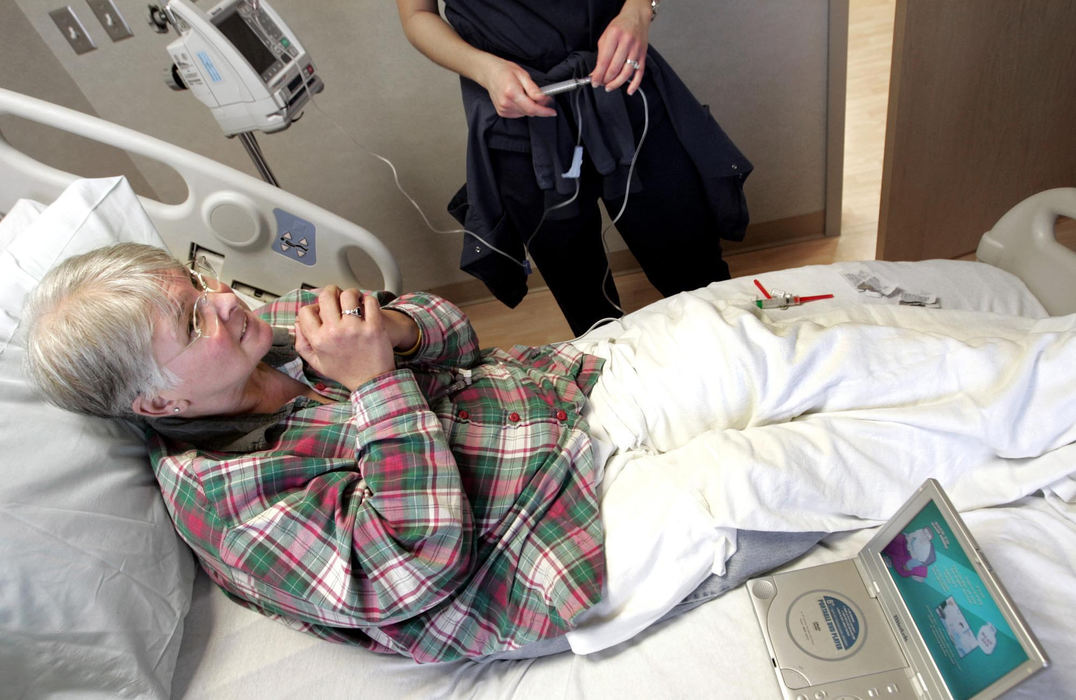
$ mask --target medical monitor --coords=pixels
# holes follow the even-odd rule
[[[271,132],[287,128],[301,113],[312,94],[322,91],[323,84],[308,53],[295,35],[265,0],[223,0],[205,12],[188,0],[170,0],[164,9],[180,36],[167,47],[180,80],[209,108],[226,134],[230,135],[257,130]]]
[[[265,43],[238,12],[233,11],[228,13],[220,13],[219,18],[214,18],[214,23],[221,32],[243,56],[263,79],[271,78],[278,61],[282,63],[290,61],[290,55],[283,51],[279,57],[268,48]]]

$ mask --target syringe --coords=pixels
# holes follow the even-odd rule
[[[574,78],[559,82],[547,85],[541,88],[541,92],[546,95],[554,95],[573,90],[585,85],[590,85],[590,76],[579,78]]]
[[[779,308],[783,309],[802,304],[808,302],[833,298],[834,294],[825,294],[806,296],[797,296],[790,293],[777,290],[769,291],[756,279],[754,283],[766,298],[754,300],[756,305],[760,309]]]

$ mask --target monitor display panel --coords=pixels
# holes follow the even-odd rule
[[[263,75],[265,71],[276,63],[277,58],[237,12],[232,12],[221,18],[215,18],[214,23],[225,37],[229,40],[259,75]]]

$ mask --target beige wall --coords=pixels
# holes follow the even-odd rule
[[[395,186],[388,168],[366,152],[376,151],[395,162],[404,185],[438,228],[455,228],[443,207],[463,181],[465,133],[456,77],[424,59],[403,37],[393,3],[345,0],[275,0],[271,1],[311,52],[327,87],[302,119],[285,132],[257,137],[282,187],[365,226],[384,240],[400,262],[406,288],[436,287],[471,279],[457,269],[460,236],[431,233]],[[650,38],[757,167],[746,187],[754,224],[820,213],[825,206],[828,5],[825,1],[668,0]],[[0,61],[5,67],[0,85],[82,110],[169,141],[255,175],[253,166],[238,142],[224,137],[207,109],[189,93],[169,91],[163,80],[169,63],[165,46],[175,34],[159,35],[147,28],[145,0],[115,0],[135,36],[113,44],[83,1],[70,1],[99,48],[78,57],[63,40],[47,13],[62,4],[47,0],[4,0],[0,12]],[[157,196],[170,202],[182,198],[178,181],[161,166],[136,160],[139,173]],[[609,241],[613,250],[624,247],[618,239]]]
[[[4,66],[0,86],[87,112],[93,112],[92,106],[52,52],[40,39],[28,19],[13,2],[0,2],[0,65]],[[132,185],[139,193],[152,196],[156,194],[127,154],[75,136],[61,134],[18,119],[10,118],[0,122],[5,138],[18,148],[31,149],[41,160],[64,170],[74,170],[89,177],[106,176],[121,172],[127,173]]]

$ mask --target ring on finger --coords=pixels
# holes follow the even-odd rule
[[[363,313],[361,307],[355,307],[348,309],[342,311],[342,316],[355,316],[363,319]]]
[[[626,65],[631,66],[634,70],[638,70],[640,67],[640,63],[634,59],[629,58],[625,61]]]

